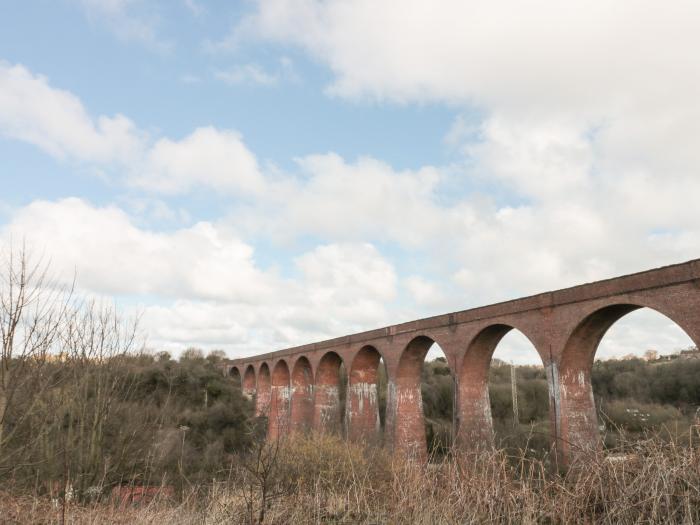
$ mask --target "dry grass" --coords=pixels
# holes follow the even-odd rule
[[[700,453],[692,447],[679,447],[653,439],[636,444],[634,453],[622,460],[612,461],[601,453],[565,474],[551,473],[540,460],[508,457],[502,450],[470,455],[456,455],[438,464],[420,465],[392,459],[383,451],[350,445],[331,437],[314,436],[307,438],[293,438],[281,445],[268,481],[269,490],[266,504],[265,523],[431,524],[448,523],[700,523]],[[85,507],[70,506],[67,513],[67,523],[157,523],[190,524],[250,523],[251,507],[256,520],[261,499],[249,470],[240,464],[232,470],[230,482],[213,484],[175,504],[161,501],[139,508],[116,509],[105,503]],[[0,494],[0,520],[4,523],[59,523],[60,509],[38,498],[21,498]]]

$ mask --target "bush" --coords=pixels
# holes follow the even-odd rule
[[[640,433],[681,421],[685,422],[685,418],[679,409],[668,405],[638,403],[632,400],[615,400],[604,404],[601,410],[601,420],[608,422],[607,426],[617,427],[633,433]]]

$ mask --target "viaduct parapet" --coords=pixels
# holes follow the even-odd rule
[[[700,346],[700,259],[688,262],[491,305],[422,319],[274,352],[225,362],[226,372],[240,378],[244,393],[255,400],[257,414],[268,416],[268,438],[273,439],[289,432],[302,431],[338,432],[344,427],[348,440],[382,442],[395,452],[422,459],[427,455],[420,385],[422,364],[431,344],[438,343],[445,353],[455,384],[454,441],[457,446],[469,449],[492,446],[494,438],[488,390],[488,373],[492,355],[499,341],[513,328],[522,332],[537,350],[547,373],[552,444],[561,460],[566,463],[600,446],[597,417],[591,384],[591,370],[597,348],[606,331],[624,315],[641,308],[650,308],[666,316],[682,328],[696,345]],[[382,435],[379,422],[377,379],[381,361],[385,364],[388,383],[385,429]],[[345,413],[341,414],[339,392],[341,363],[348,373]]]

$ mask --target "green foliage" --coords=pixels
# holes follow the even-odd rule
[[[693,417],[700,404],[700,360],[681,359],[649,361],[635,358],[620,360],[595,361],[592,371],[592,385],[606,444],[613,446],[618,442],[618,435],[621,431],[634,438],[652,432],[677,439],[687,432]],[[494,358],[489,371],[489,394],[496,442],[507,448],[530,448],[545,451],[549,446],[549,395],[545,369],[540,366],[516,366],[518,409],[518,423],[514,424],[510,365]],[[449,442],[453,413],[453,382],[451,372],[444,357],[424,363],[422,375],[423,408],[426,421],[426,434],[430,450],[436,451]]]
[[[439,358],[433,361],[425,363],[423,368],[422,379],[422,392],[424,414],[427,419],[435,419],[452,420],[454,383],[449,367],[444,359]]]
[[[646,362],[640,359],[602,361],[594,363],[592,381],[596,397],[604,401],[622,398],[633,398],[646,403],[670,404],[681,408],[700,405],[700,360],[677,359],[669,361]]]
[[[206,357],[199,351],[190,349],[178,362],[165,353],[155,355],[117,355],[101,361],[75,360],[52,363],[50,368],[55,377],[52,388],[47,389],[32,403],[17,403],[16,410],[8,414],[8,427],[13,430],[12,439],[6,445],[0,467],[0,477],[10,474],[15,484],[42,482],[45,490],[62,481],[68,471],[77,496],[95,486],[106,492],[110,486],[127,483],[146,484],[166,483],[180,488],[226,476],[225,469],[234,455],[248,449],[253,437],[252,404],[243,395],[233,380],[222,376],[217,358]]]
[[[628,400],[617,399],[603,405],[601,412],[603,416],[603,421],[607,420],[611,422],[616,426],[627,431],[640,433],[646,431],[657,429],[663,426],[682,419],[683,415],[679,409],[669,405],[650,404],[640,403],[634,400]]]
[[[452,434],[454,383],[448,364],[444,358],[438,358],[432,361],[424,363],[422,374],[421,394],[423,401],[423,408],[426,425],[426,437],[429,450],[433,453],[442,454],[452,445]]]

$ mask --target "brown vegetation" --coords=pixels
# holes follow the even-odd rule
[[[236,458],[228,467],[228,479],[191,490],[180,503],[156,499],[144,506],[119,509],[108,503],[83,504],[68,507],[67,523],[241,523],[367,523],[425,524],[448,523],[693,523],[700,521],[700,452],[692,447],[679,447],[653,439],[635,443],[635,452],[611,461],[609,456],[601,454],[589,457],[585,468],[573,468],[565,474],[552,473],[541,460],[508,456],[502,450],[470,455],[454,455],[440,463],[426,466],[398,460],[377,449],[365,449],[328,436],[293,437],[280,445],[269,444],[258,450],[269,459],[264,477],[256,467],[256,455]],[[49,523],[58,521],[60,510],[45,498],[14,498],[6,494],[0,500],[0,514],[9,523]]]

